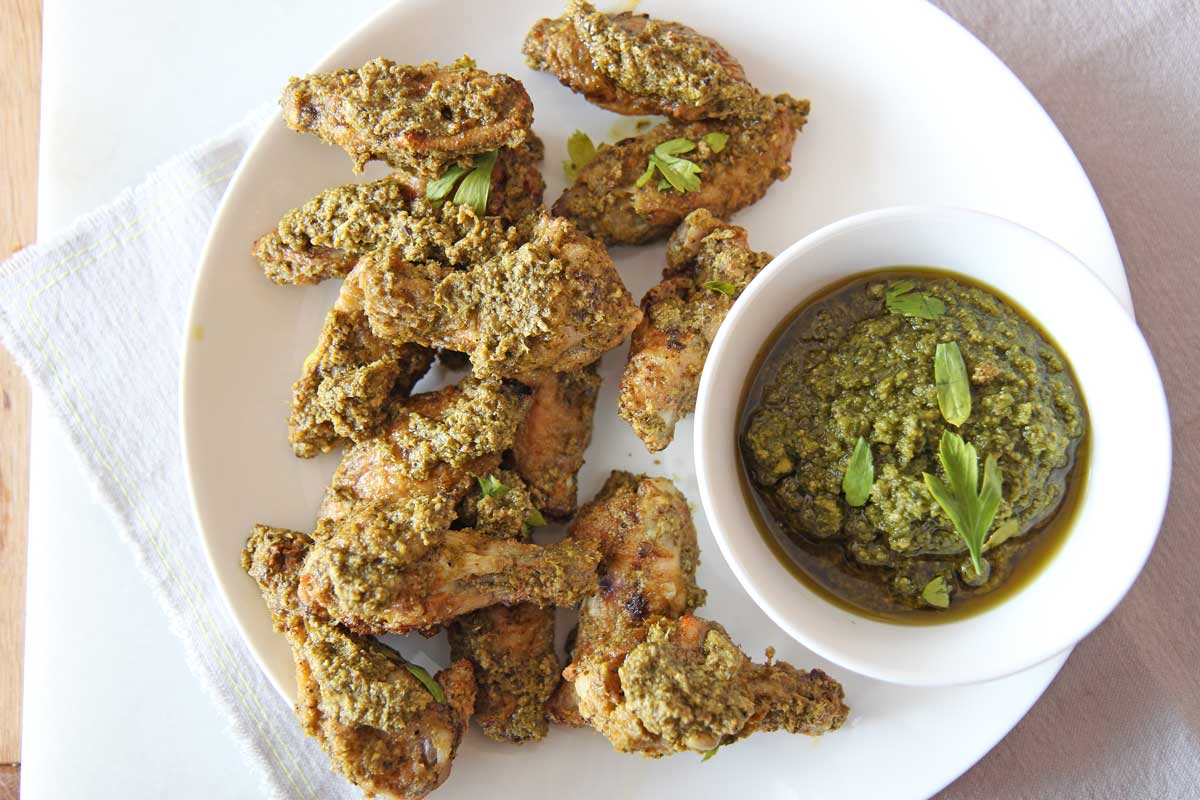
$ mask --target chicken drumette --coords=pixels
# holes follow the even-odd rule
[[[315,738],[330,757],[334,769],[364,791],[367,797],[378,795],[399,800],[423,798],[446,779],[474,705],[476,688],[469,661],[459,659],[433,677],[436,687],[428,687],[417,677],[425,673],[373,638],[359,636],[306,613],[297,596],[298,570],[312,539],[304,534],[256,525],[243,551],[243,567],[258,583],[278,629],[287,636],[295,660],[297,684],[296,713],[306,733]],[[443,695],[435,698],[433,688]]]
[[[642,300],[643,320],[633,333],[629,357],[621,382],[618,411],[652,452],[661,450],[671,442],[676,422],[694,409],[701,374],[712,340],[738,295],[772,256],[749,249],[745,229],[723,223],[705,208],[690,213],[670,239],[663,281],[651,289]]]
[[[517,430],[511,450],[512,466],[528,486],[535,505],[546,516],[560,520],[569,518],[576,510],[577,474],[584,461],[584,453],[591,439],[593,415],[601,380],[593,364],[573,372],[553,373],[544,378],[534,389],[530,409]]]
[[[593,160],[579,170],[573,184],[566,189],[553,206],[554,214],[573,220],[581,230],[610,244],[643,244],[666,236],[690,212],[703,207],[723,218],[761,198],[773,182],[790,175],[790,159],[796,133],[805,124],[810,103],[781,94],[768,102],[773,112],[764,118],[664,122],[639,136],[600,146]],[[658,176],[638,186],[657,146],[680,138],[696,145],[683,156],[701,169],[699,189],[683,192],[661,183]],[[713,134],[728,136],[718,151],[705,137]]]
[[[599,592],[583,601],[572,657],[554,705],[556,720],[593,725],[620,751],[658,757],[684,751],[706,752],[760,730],[782,730],[813,735],[838,728],[846,716],[841,685],[818,670],[804,673],[784,663],[754,664],[719,625],[690,615],[705,598],[694,579],[699,557],[695,531],[685,497],[667,480],[614,472],[596,499],[584,507],[571,528],[571,537],[601,550]]]
[[[527,137],[533,116],[532,102],[520,82],[508,76],[479,70],[472,59],[465,57],[450,64],[399,65],[380,57],[356,69],[345,69],[290,79],[280,100],[285,122],[294,130],[313,133],[350,154],[357,172],[370,160],[382,160],[401,170],[437,178],[446,164],[467,156],[520,145]]]
[[[398,171],[374,182],[341,186],[325,190],[304,205],[286,213],[275,228],[254,242],[253,253],[269,279],[281,284],[313,284],[326,279],[346,277],[362,255],[388,243],[425,249],[459,239],[438,205],[424,198],[426,179]],[[486,213],[511,226],[541,209],[544,183],[538,166],[544,154],[541,141],[531,133],[520,147],[500,149],[492,175]]]
[[[552,72],[563,84],[584,95],[591,103],[622,114],[660,114],[682,121],[736,117],[749,118],[771,113],[763,106],[766,99],[747,82],[741,65],[718,43],[677,22],[661,21],[628,12],[604,15],[584,0],[572,0],[564,16],[538,21],[527,35],[523,50],[531,68]]]
[[[466,269],[453,269],[442,262],[416,260],[400,246],[387,246],[363,257],[347,281],[358,281],[372,330],[381,337],[468,353],[474,371],[537,381],[540,372],[574,370],[592,362],[624,339],[642,318],[602,244],[580,233],[570,221],[541,215],[525,236],[515,229],[495,229],[490,218],[480,220],[477,235],[459,242],[472,265]],[[456,213],[474,216],[470,209],[458,205]]]
[[[528,390],[518,384],[468,378],[462,385],[405,400],[382,435],[350,447],[335,474],[300,578],[300,595],[305,604],[361,633],[399,633],[438,626],[460,615],[497,603],[533,602],[542,605],[572,605],[595,586],[596,552],[572,540],[547,547],[496,537],[476,529],[448,529],[456,516],[456,506],[480,476],[495,470],[528,404]]]

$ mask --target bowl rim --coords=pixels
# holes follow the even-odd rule
[[[866,211],[837,220],[802,237],[775,257],[741,295],[714,338],[699,384],[693,435],[696,473],[702,506],[723,557],[752,601],[791,637],[821,657],[861,675],[891,683],[927,687],[963,685],[994,680],[1029,669],[1070,649],[1103,622],[1131,589],[1156,543],[1168,502],[1172,464],[1172,447],[1168,404],[1154,357],[1132,314],[1115,292],[1075,255],[1038,232],[1003,217],[971,209],[933,205],[904,205]],[[1032,651],[1026,656],[990,669],[940,669],[932,675],[878,663],[849,652],[826,637],[813,636],[798,618],[768,599],[740,558],[736,534],[730,535],[727,503],[720,502],[713,481],[716,460],[711,453],[719,440],[713,428],[727,429],[725,423],[708,424],[708,409],[722,376],[725,356],[740,324],[777,274],[788,268],[800,256],[829,240],[866,227],[897,222],[929,224],[964,222],[1005,228],[1018,235],[1034,237],[1077,268],[1083,280],[1091,280],[1104,299],[1104,313],[1091,315],[1124,327],[1117,335],[1129,342],[1135,359],[1147,361],[1157,380],[1143,391],[1149,402],[1146,424],[1151,449],[1159,456],[1146,469],[1159,473],[1150,477],[1160,489],[1152,503],[1143,503],[1146,534],[1121,561],[1128,565],[1104,593],[1096,592],[1099,601],[1063,641]],[[796,580],[798,590],[818,597],[820,607],[834,609],[833,605]],[[970,617],[937,626],[970,625],[982,617]],[[870,272],[883,266],[844,272],[840,279]],[[808,297],[816,296],[833,281],[826,281],[814,286]],[[970,278],[971,273],[936,265],[947,272]],[[864,622],[893,627],[900,625],[863,618]]]

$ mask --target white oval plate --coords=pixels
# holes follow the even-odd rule
[[[638,10],[684,22],[720,38],[760,88],[811,97],[814,112],[794,151],[792,176],[737,218],[756,249],[776,251],[833,220],[872,208],[919,203],[977,208],[1017,221],[1057,241],[1088,264],[1128,306],[1129,293],[1115,243],[1095,194],[1071,150],[1039,105],[1002,63],[952,20],[919,0],[808,2],[765,0],[753,6],[719,0],[646,0]],[[589,731],[555,729],[544,742],[516,749],[470,734],[438,798],[473,797],[503,789],[511,796],[603,798],[663,793],[702,799],[728,796],[837,798],[930,796],[975,763],[1022,717],[1057,673],[1067,655],[1002,681],[966,688],[922,690],[885,685],[832,667],[793,642],[755,606],[724,563],[700,511],[692,458],[692,422],[680,424],[672,447],[651,457],[615,413],[615,394],[625,348],[605,356],[595,433],[581,477],[581,498],[590,498],[613,467],[670,476],[693,501],[704,560],[698,579],[710,594],[702,613],[722,621],[748,652],[757,654],[773,643],[784,660],[827,669],[845,684],[852,715],[844,730],[816,740],[782,734],[760,735],[724,750],[705,765],[687,754],[656,762],[614,753],[603,738]],[[248,253],[251,241],[320,189],[353,180],[347,155],[276,123],[268,127],[238,170],[215,221],[197,279],[188,331],[204,329],[203,339],[188,338],[182,376],[182,437],[195,512],[215,576],[249,645],[285,698],[295,693],[290,653],[271,625],[255,586],[239,569],[240,550],[251,524],[261,521],[308,531],[336,457],[296,460],[285,439],[290,387],[338,287],[278,287],[266,281]],[[352,67],[380,54],[405,63],[470,54],[484,67],[523,79],[536,107],[535,129],[547,143],[547,200],[562,190],[566,137],[578,127],[600,142],[628,134],[630,125],[574,96],[548,75],[528,71],[519,52],[524,33],[536,18],[561,13],[560,0],[412,0],[391,5],[335,50],[318,68]],[[660,246],[616,249],[613,254],[635,298],[656,281],[665,260]],[[397,644],[406,655],[429,665],[448,662],[444,641],[408,637]]]

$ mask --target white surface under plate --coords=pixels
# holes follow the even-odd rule
[[[832,220],[868,209],[910,203],[956,205],[999,214],[1039,231],[1078,255],[1128,304],[1128,288],[1111,232],[1089,182],[1066,143],[1033,98],[996,58],[948,18],[923,2],[759,2],[752,7],[713,0],[646,0],[638,10],[681,21],[720,38],[759,88],[811,97],[813,113],[794,150],[793,175],[737,217],[756,249],[776,251]],[[699,579],[710,595],[702,614],[721,620],[748,652],[759,654],[772,643],[792,663],[826,668],[844,683],[852,717],[842,731],[816,740],[782,734],[760,735],[728,748],[706,764],[687,754],[656,762],[616,754],[602,737],[590,731],[554,729],[544,742],[519,748],[489,742],[475,731],[466,739],[440,799],[495,793],[527,797],[612,797],[662,794],[727,798],[731,789],[757,797],[927,797],[969,767],[1006,734],[1042,693],[1067,656],[1001,681],[965,688],[920,691],[879,683],[833,668],[794,643],[755,607],[723,562],[699,508],[692,462],[691,421],[681,424],[670,449],[651,457],[615,413],[615,393],[625,347],[606,355],[595,433],[581,477],[581,499],[590,497],[614,467],[672,477],[694,503],[703,557]],[[242,165],[217,219],[196,287],[189,339],[183,381],[184,438],[197,515],[219,581],[251,647],[282,694],[295,692],[290,656],[283,638],[274,634],[255,585],[239,569],[239,552],[254,522],[311,530],[318,502],[337,457],[296,460],[285,439],[289,392],[338,287],[278,287],[265,280],[248,252],[252,240],[273,226],[281,214],[323,188],[353,180],[347,155],[277,123],[270,127]],[[630,126],[524,66],[519,45],[532,21],[562,11],[558,0],[487,2],[412,0],[389,7],[333,53],[320,68],[354,66],[380,54],[405,63],[472,54],[485,69],[508,72],[524,81],[535,103],[535,130],[547,143],[548,200],[562,189],[566,137],[578,127],[600,142],[628,134]],[[612,252],[635,298],[656,281],[664,261],[662,244]],[[444,640],[412,636],[397,642],[403,654],[428,667],[448,663]]]

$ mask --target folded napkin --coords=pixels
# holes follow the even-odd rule
[[[64,425],[101,497],[118,520],[120,529],[184,645],[192,668],[231,723],[231,731],[263,777],[264,796],[293,798],[361,798],[361,793],[333,772],[314,741],[302,733],[290,708],[269,683],[243,641],[211,575],[191,513],[179,443],[178,424],[180,352],[190,294],[205,237],[225,188],[251,141],[274,111],[263,107],[228,132],[164,164],[139,185],[122,193],[110,204],[82,218],[58,237],[22,250],[0,266],[0,338]]]

